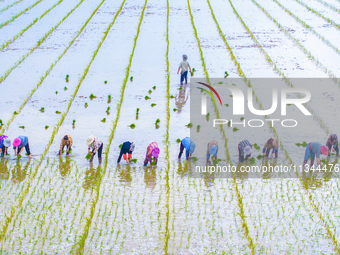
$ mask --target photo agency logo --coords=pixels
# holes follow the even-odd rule
[[[265,89],[268,94],[266,102],[271,102],[271,106],[264,109],[257,109],[254,105],[254,97],[252,88],[248,87],[242,89],[232,82],[230,83],[220,81],[213,87],[206,82],[197,81],[193,84],[202,92],[200,97],[201,103],[201,115],[207,116],[207,100],[209,97],[216,108],[220,105],[223,108],[223,103],[231,101],[232,115],[228,118],[216,118],[212,119],[213,128],[217,125],[225,125],[241,127],[247,127],[255,128],[264,126],[266,121],[270,122],[273,127],[279,123],[284,127],[290,128],[298,126],[298,119],[287,117],[287,107],[294,105],[303,115],[308,116],[312,115],[306,108],[304,104],[310,101],[311,97],[311,92],[305,88],[297,88],[277,87],[277,82],[282,83],[277,79],[270,79],[274,82],[270,86],[266,83]],[[254,117],[248,119],[244,118],[240,121],[237,117],[241,116],[245,116],[245,106]],[[277,117],[278,110],[279,112],[280,118],[266,118],[265,121],[255,117],[258,116],[264,116],[269,117],[275,113]],[[290,98],[290,95],[298,95],[298,98]],[[218,104],[215,98],[215,96],[218,100]],[[224,105],[229,106],[229,104],[225,104]],[[222,92],[217,92],[218,90]]]

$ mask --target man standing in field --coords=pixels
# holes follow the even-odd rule
[[[178,75],[180,70],[181,70],[181,77],[180,84],[183,85],[183,82],[185,78],[185,84],[187,84],[187,79],[188,69],[189,69],[191,73],[191,68],[189,62],[186,60],[188,59],[187,55],[183,54],[182,59],[183,57],[183,61],[180,63],[177,73]]]

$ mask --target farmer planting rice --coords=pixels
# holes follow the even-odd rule
[[[269,157],[270,150],[272,150],[271,158],[272,156],[273,158],[275,153],[275,158],[278,158],[278,142],[276,138],[269,138],[265,144],[264,143],[263,152],[263,156]]]
[[[210,158],[212,161],[217,159],[218,147],[218,142],[215,140],[213,140],[209,142],[207,146],[207,152],[206,157],[209,164],[210,162]]]
[[[21,153],[25,147],[25,149],[27,154],[30,159],[31,159],[31,155],[29,145],[28,138],[25,136],[18,136],[18,137],[14,139],[13,143],[13,147],[15,154],[15,156],[21,156]],[[16,150],[17,148],[17,152]]]
[[[98,160],[100,164],[102,162],[102,158],[103,142],[98,138],[93,135],[92,135],[87,138],[87,142],[86,142],[88,146],[88,154],[90,154],[90,162],[94,161],[93,160],[94,155],[98,152]],[[92,148],[92,153],[91,151]]]
[[[310,156],[311,158],[310,166],[313,166],[315,155],[316,157],[316,162],[318,166],[321,166],[320,154],[326,155],[327,157],[328,153],[328,147],[320,144],[319,142],[310,142],[306,147],[304,159],[303,164],[304,167],[307,163]]]
[[[65,135],[64,135],[61,141],[59,153],[58,152],[59,156],[61,156],[64,150],[64,147],[67,146],[67,148],[66,155],[68,156],[71,150],[72,144],[73,146],[73,141],[71,136],[67,134]]]
[[[0,138],[0,150],[1,156],[8,155],[9,155],[8,151],[8,147],[12,146],[11,145],[11,140],[7,137],[9,136],[3,135],[1,135]]]
[[[243,140],[238,144],[239,160],[241,162],[247,161],[251,156],[251,152],[252,146],[248,140]]]
[[[194,141],[193,143],[189,137],[184,137],[186,138],[182,139],[180,146],[180,151],[178,157],[178,159],[180,159],[185,148],[186,150],[186,160],[189,160],[191,158],[192,154],[195,150],[196,145],[195,145]]]
[[[181,72],[180,84],[183,85],[183,82],[185,78],[185,84],[187,84],[187,79],[188,69],[189,69],[191,73],[191,68],[189,62],[186,60],[188,59],[187,55],[183,54],[182,56],[183,60],[180,64],[177,72],[178,75],[180,70]]]
[[[327,140],[326,145],[327,146],[329,151],[328,150],[328,155],[329,157],[332,150],[332,152],[336,151],[336,156],[340,155],[339,154],[339,151],[337,135],[335,134],[331,134]]]
[[[160,151],[156,142],[153,142],[149,144],[147,148],[146,157],[144,161],[144,166],[147,166],[148,162],[155,165],[157,164],[158,158]]]
[[[135,144],[132,143],[128,141],[123,143],[121,148],[119,157],[117,161],[117,162],[119,165],[122,155],[124,159],[128,163],[130,162],[132,158],[132,154],[135,148]],[[128,156],[126,155],[127,153],[128,155]]]

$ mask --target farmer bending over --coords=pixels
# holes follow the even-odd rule
[[[73,146],[73,141],[70,135],[66,134],[62,139],[61,141],[59,153],[58,153],[60,157],[62,154],[65,146],[67,146],[67,148],[66,155],[68,156],[71,150],[72,144]]]
[[[276,138],[271,138],[267,140],[268,141],[264,144],[263,151],[263,156],[269,157],[270,151],[272,148],[272,152],[271,157],[274,157],[274,153],[275,154],[275,158],[278,158],[278,142]]]
[[[239,161],[242,162],[247,161],[251,156],[251,152],[252,146],[248,140],[242,140],[238,145],[239,157]]]
[[[339,154],[339,149],[337,135],[335,134],[331,134],[327,140],[326,145],[327,146],[329,150],[328,154],[328,158],[330,155],[331,150],[332,152],[336,151],[336,156],[340,155]]]
[[[147,165],[149,161],[152,165],[152,161],[154,161],[156,165],[157,164],[158,158],[160,151],[156,142],[153,142],[149,144],[147,148],[146,157],[144,161],[144,166],[148,166]]]
[[[321,154],[328,156],[328,147],[322,145],[318,142],[310,142],[306,147],[304,159],[303,164],[304,167],[307,163],[310,155],[311,157],[310,167],[311,165],[313,167],[315,155],[316,157],[316,162],[318,166],[321,166],[320,155]]]
[[[15,154],[15,156],[20,155],[21,157],[21,153],[25,147],[26,151],[26,152],[29,158],[31,159],[31,155],[29,145],[28,138],[25,136],[18,136],[18,137],[14,139],[13,143],[13,147]],[[17,152],[16,150],[17,148]]]
[[[8,147],[12,146],[11,145],[11,140],[7,137],[9,136],[3,135],[1,135],[0,138],[0,151],[2,158],[5,154],[8,155],[9,155],[8,151]]]
[[[209,164],[210,162],[210,157],[212,161],[213,161],[217,159],[218,147],[218,142],[215,140],[213,140],[209,142],[207,146],[207,152],[206,157]]]
[[[177,74],[179,74],[180,69],[181,71],[181,75],[180,84],[183,85],[183,82],[185,78],[185,84],[187,84],[187,81],[188,67],[191,73],[191,68],[189,62],[186,60],[188,59],[187,55],[183,54],[182,56],[183,60],[180,64],[178,69]]]
[[[92,135],[87,138],[88,152],[88,154],[91,154],[90,162],[94,161],[93,160],[94,155],[98,152],[98,159],[99,163],[102,163],[102,158],[103,142],[98,138]],[[92,152],[90,151],[92,148]]]
[[[186,138],[182,139],[180,146],[180,151],[178,157],[180,159],[184,150],[185,148],[186,150],[186,160],[189,160],[191,158],[192,154],[195,150],[196,145],[191,140],[189,137],[184,137]]]
[[[132,143],[128,141],[123,143],[121,148],[119,157],[117,161],[117,162],[119,165],[122,155],[125,161],[126,159],[126,163],[128,163],[130,162],[132,158],[132,154],[135,148],[135,144]],[[128,158],[127,156],[126,154],[128,154]]]

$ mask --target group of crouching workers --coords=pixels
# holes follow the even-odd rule
[[[303,165],[307,164],[309,158],[311,158],[310,166],[313,166],[315,157],[316,157],[316,163],[321,166],[320,154],[330,156],[330,152],[336,152],[337,157],[339,154],[339,148],[337,134],[331,134],[327,140],[325,146],[318,142],[310,142],[306,147]],[[24,147],[29,158],[31,158],[31,154],[29,144],[29,139],[25,136],[19,136],[14,139],[12,144],[10,139],[5,135],[0,135],[0,150],[1,156],[9,155],[8,148],[13,145],[15,156],[21,156]],[[88,154],[91,154],[90,161],[91,163],[96,153],[100,164],[102,160],[103,142],[97,137],[92,135],[87,138],[86,143],[88,147]],[[155,165],[157,164],[160,151],[156,142],[153,142],[148,145],[144,162],[144,166],[148,166],[148,163]],[[277,158],[279,145],[276,138],[269,138],[264,145],[262,152],[265,157]],[[135,143],[127,141],[122,144],[117,162],[120,163],[122,157],[128,164],[132,159],[132,154],[135,149]],[[251,159],[252,145],[248,140],[243,140],[238,145],[239,162],[243,162]],[[189,137],[185,137],[180,144],[180,150],[178,157],[180,160],[185,148],[186,152],[186,159],[189,160],[195,150],[196,145]],[[217,159],[218,147],[218,142],[215,140],[208,142],[206,156],[207,163],[211,163],[211,160]],[[70,135],[67,134],[62,137],[58,154],[60,157],[64,151],[65,146],[66,148],[66,155],[69,155],[72,149],[73,141]]]

